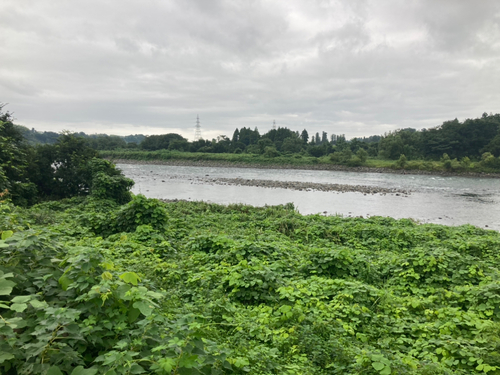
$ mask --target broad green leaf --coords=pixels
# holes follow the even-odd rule
[[[46,301],[39,301],[35,299],[33,300],[31,300],[30,303],[35,309],[38,309],[47,307],[48,305]]]
[[[10,295],[11,291],[12,293],[13,288],[16,284],[15,282],[8,280],[4,279],[0,279],[0,295]]]
[[[119,299],[126,300],[130,300],[131,298],[130,296],[126,296],[126,294],[131,288],[131,286],[126,284],[122,284],[116,289],[116,293]]]
[[[16,357],[13,354],[9,353],[0,353],[0,364],[7,360],[13,359]]]
[[[11,311],[12,310],[18,312],[22,312],[27,308],[27,304],[25,303],[15,303],[10,306]]]
[[[67,290],[68,287],[73,281],[66,276],[67,275],[62,275],[59,279],[58,281],[61,286],[63,290]]]
[[[64,375],[62,371],[60,370],[58,366],[53,366],[49,368],[46,374],[47,375]]]
[[[372,365],[375,370],[380,371],[384,369],[385,368],[385,364],[384,364],[380,362],[373,362]]]
[[[392,371],[391,372],[391,368],[390,366],[386,366],[381,372],[380,370],[380,375],[390,375]]]
[[[2,240],[5,240],[9,238],[13,235],[13,231],[9,230],[7,231],[3,231],[1,237]]]
[[[136,308],[132,307],[128,312],[128,319],[129,323],[132,323],[136,321],[139,316],[141,312],[138,308]]]
[[[136,363],[135,363],[131,365],[130,372],[132,374],[141,374],[145,372],[146,372],[144,368],[138,364]]]
[[[151,314],[153,310],[153,306],[150,306],[148,303],[140,301],[138,301],[133,304],[133,307],[139,309],[142,314],[146,316],[152,315]]]
[[[134,272],[126,272],[121,275],[120,274],[120,279],[121,279],[126,282],[134,285],[138,285],[138,281],[140,281],[140,279],[138,275]]]
[[[101,278],[104,280],[111,280],[113,279],[113,275],[110,272],[106,271],[101,274]]]
[[[31,295],[27,295],[29,296],[17,296],[12,299],[12,302],[17,303],[25,303],[29,301],[33,298]]]

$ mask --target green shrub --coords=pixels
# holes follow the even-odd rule
[[[361,163],[365,163],[368,157],[368,152],[362,148],[359,148],[359,149],[356,153],[357,158],[359,159]]]
[[[500,168],[500,156],[499,158],[495,158],[491,153],[487,152],[482,154],[480,165],[487,168],[495,169]]]
[[[128,203],[132,198],[130,191],[130,188],[134,185],[134,181],[121,175],[116,175],[112,176],[108,175],[103,172],[99,172],[93,176],[91,190],[91,195],[99,199],[111,199],[120,204]]]
[[[405,155],[403,154],[401,154],[398,160],[395,162],[395,166],[400,169],[404,169],[406,167],[407,163],[407,159]]]
[[[244,260],[232,267],[228,275],[223,280],[223,284],[227,292],[239,302],[257,304],[266,301],[272,301],[277,299],[276,292],[277,288],[281,285],[281,279],[282,267],[277,261],[270,264],[253,257],[250,261]]]
[[[0,243],[4,257],[0,258],[0,309],[1,313],[0,370],[2,374],[90,375],[101,374],[125,375],[146,373],[167,374],[174,370],[207,374],[222,366],[231,369],[224,353],[209,353],[211,344],[201,340],[196,328],[196,317],[191,314],[181,316],[170,320],[161,312],[161,306],[168,298],[164,291],[154,290],[148,282],[135,272],[117,269],[113,263],[105,259],[101,251],[95,248],[62,248],[47,232],[37,233],[29,231],[17,233]]]
[[[265,147],[264,152],[264,156],[268,158],[274,158],[279,156],[280,155],[278,151],[277,151],[275,147],[273,147],[267,146],[269,147]]]
[[[334,153],[330,154],[330,160],[335,163],[343,164],[347,164],[352,158],[352,151],[348,148],[347,148],[342,151],[335,151]]]
[[[150,225],[155,229],[163,228],[168,223],[168,215],[162,203],[156,199],[149,199],[142,195],[136,195],[129,203],[121,208],[117,213],[115,222],[113,228],[115,232],[134,232],[139,225]]]

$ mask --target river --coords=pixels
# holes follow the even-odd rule
[[[385,173],[367,173],[277,169],[229,168],[126,164],[118,164],[124,175],[136,181],[132,192],[152,198],[204,201],[223,204],[242,203],[257,206],[282,204],[293,202],[300,213],[351,216],[387,216],[395,218],[411,218],[420,222],[453,225],[471,224],[483,228],[500,230],[500,180],[491,178],[476,178],[452,176],[409,175]],[[223,185],[213,182],[220,178],[224,179],[233,178],[281,181],[292,181],[337,184],[373,186],[411,191],[411,194],[364,194],[360,192],[340,192],[302,191],[278,188],[269,188],[249,186]]]

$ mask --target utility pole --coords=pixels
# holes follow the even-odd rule
[[[198,114],[197,117],[195,129],[195,133],[194,140],[197,141],[201,139],[201,128]]]

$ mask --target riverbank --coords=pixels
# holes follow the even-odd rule
[[[500,173],[456,172],[419,170],[411,169],[406,170],[387,168],[376,168],[363,166],[353,167],[331,164],[302,164],[298,165],[290,164],[266,164],[233,162],[206,160],[178,160],[174,159],[164,160],[143,160],[119,159],[107,158],[116,164],[154,165],[187,166],[222,168],[245,168],[268,169],[287,169],[310,170],[325,170],[351,172],[372,173],[383,173],[402,174],[425,175],[448,176],[456,176],[476,178],[500,178]]]

